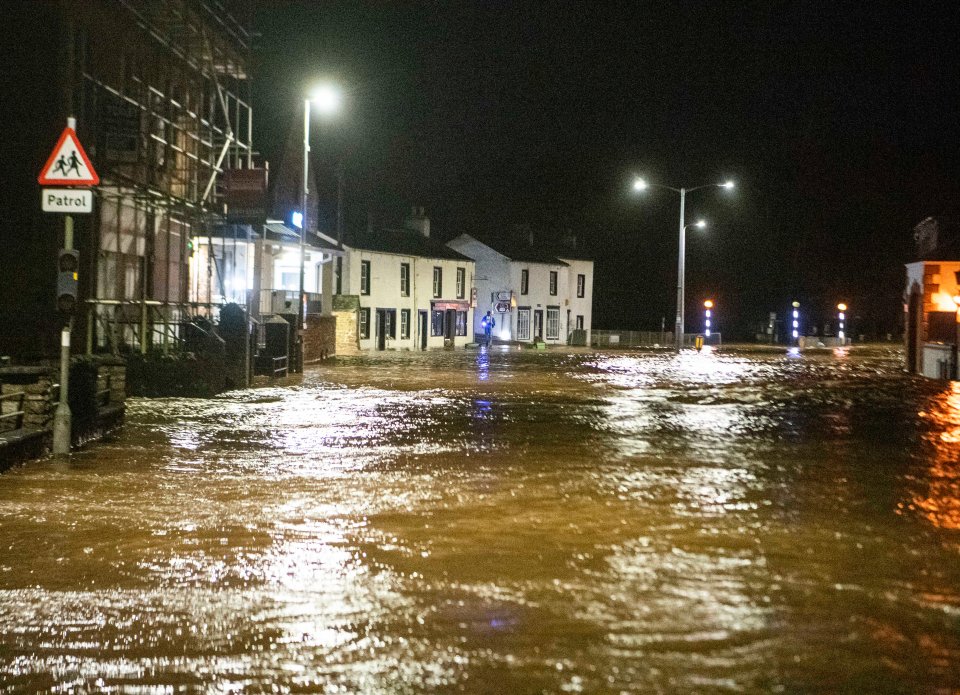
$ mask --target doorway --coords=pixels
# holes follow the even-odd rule
[[[419,337],[419,346],[422,351],[427,349],[428,326],[428,312],[420,310],[418,313]]]
[[[534,312],[533,331],[535,341],[543,341],[543,310],[537,309]]]

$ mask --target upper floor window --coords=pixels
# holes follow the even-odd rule
[[[360,284],[360,295],[370,295],[370,261],[361,261]]]
[[[577,274],[577,297],[581,298],[585,297],[585,274]]]
[[[456,270],[456,297],[461,299],[465,297],[465,268],[459,267]]]
[[[442,296],[442,267],[433,267],[433,297],[438,298]]]
[[[410,296],[410,263],[401,263],[400,268],[400,295],[405,297]]]
[[[558,271],[550,271],[549,276],[549,294],[552,296],[556,296],[558,292]]]
[[[529,269],[521,269],[520,288],[520,295],[527,295],[529,291]]]

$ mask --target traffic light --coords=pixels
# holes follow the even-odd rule
[[[58,309],[65,314],[72,313],[77,303],[78,287],[79,252],[75,250],[61,249],[58,254],[57,303]]]

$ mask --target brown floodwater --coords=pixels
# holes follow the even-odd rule
[[[326,693],[799,692],[955,692],[960,690],[960,386],[907,377],[896,349],[855,349],[831,351],[656,354],[582,351],[522,351],[400,353],[335,360],[288,382],[208,399],[132,399],[123,431],[64,460],[46,459],[0,474],[0,692],[322,692]]]

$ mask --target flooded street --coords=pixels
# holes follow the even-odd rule
[[[61,462],[45,459],[0,475],[0,692],[175,692],[473,693],[645,692],[955,692],[960,689],[960,386],[906,377],[897,350],[656,354],[493,350],[359,356],[308,369],[302,381],[204,399],[131,400],[124,431]]]

